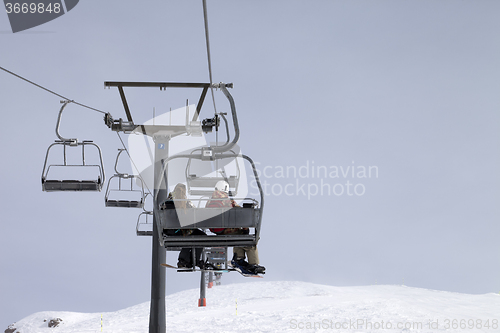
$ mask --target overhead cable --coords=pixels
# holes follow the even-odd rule
[[[207,51],[208,62],[209,76],[211,91],[212,98],[214,106],[214,110],[216,114],[217,113],[216,108],[214,95],[213,88],[212,83],[213,85],[212,76],[211,57],[210,48],[209,33],[208,22],[208,18],[206,0],[203,0],[204,24],[205,22],[205,32]]]
[[[38,84],[35,83],[21,76],[6,69],[2,67],[0,67],[0,69],[10,74],[27,82],[46,91],[66,100],[83,107],[95,111],[105,114],[106,114],[106,112],[93,108],[83,104],[77,102],[61,95]]]

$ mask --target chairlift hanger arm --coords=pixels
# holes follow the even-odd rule
[[[118,149],[118,153],[116,159],[114,168],[115,172],[116,175],[123,176],[129,176],[125,173],[121,173],[117,170],[118,162],[119,158],[123,151],[127,150],[123,148],[122,149]]]
[[[227,119],[223,113],[219,113],[220,117],[224,120],[225,124],[226,132],[226,141],[224,145],[222,146],[227,146],[229,143],[230,137],[228,123]]]
[[[229,101],[231,110],[235,135],[233,139],[230,143],[225,144],[222,146],[218,146],[214,147],[214,153],[221,153],[229,151],[236,144],[239,139],[240,132],[237,117],[235,104],[233,99],[227,88],[231,88],[234,86],[231,84],[226,84],[220,83],[222,84],[214,84],[213,86],[221,89],[221,90]]]
[[[55,129],[56,135],[62,142],[66,142],[70,144],[72,146],[77,146],[78,142],[79,141],[75,138],[68,139],[62,137],[59,132],[60,124],[63,111],[68,104],[72,102],[73,101],[68,100],[62,101],[60,102],[64,105],[62,105],[59,112]]]

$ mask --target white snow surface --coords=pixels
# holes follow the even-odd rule
[[[473,295],[392,285],[379,285],[352,287],[339,287],[292,281],[259,281],[250,283],[223,285],[207,289],[207,307],[198,307],[199,289],[195,289],[179,292],[166,297],[167,309],[167,332],[354,332],[374,332],[379,331],[402,332],[500,332],[500,294]],[[68,332],[101,332],[101,314],[103,319],[102,332],[148,332],[149,301],[120,311],[104,313],[79,313],[52,311],[35,313],[13,324],[19,333]],[[63,319],[58,327],[48,328],[48,321],[57,318]]]

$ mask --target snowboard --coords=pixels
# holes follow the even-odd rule
[[[232,270],[222,269],[203,269],[203,270],[197,267],[195,268],[178,268],[177,266],[169,265],[171,264],[162,263],[161,266],[168,268],[176,269],[179,272],[185,272],[204,271],[208,272],[225,273],[226,273]]]
[[[228,261],[228,267],[232,267],[235,271],[239,272],[242,276],[247,277],[260,278],[264,278],[261,275],[247,271],[245,268],[239,265],[235,262],[234,261],[230,261],[229,263]]]
[[[179,268],[176,266],[164,263],[160,264],[163,267],[174,269],[176,269],[178,273],[179,272],[187,272],[202,271],[220,273],[226,273],[232,271],[236,271],[245,277],[264,278],[261,275],[249,272],[244,267],[237,265],[239,264],[234,263],[234,265],[230,262],[228,262],[228,267],[231,267],[228,269],[207,269],[203,270],[198,268]]]

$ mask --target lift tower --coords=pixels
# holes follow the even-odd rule
[[[167,88],[201,88],[203,89],[197,105],[194,121],[199,114],[208,89],[210,85],[209,83],[184,83],[162,82],[105,82],[105,87],[117,87],[127,116],[127,120],[113,120],[108,113],[105,117],[105,123],[114,131],[128,133],[139,131],[146,135],[151,136],[155,145],[154,156],[154,179],[153,210],[152,255],[152,266],[151,297],[149,331],[151,333],[166,333],[166,307],[165,302],[166,280],[166,271],[160,265],[166,262],[166,251],[162,234],[163,230],[158,213],[159,205],[167,199],[167,179],[164,175],[167,171],[163,164],[169,157],[169,142],[171,138],[188,132],[187,126],[157,125],[135,125],[124,92],[124,87],[156,87],[164,90]]]
[[[166,262],[166,250],[176,251],[180,248],[192,248],[235,247],[252,247],[257,245],[260,235],[264,202],[263,192],[255,165],[251,158],[238,152],[236,148],[239,135],[239,129],[234,100],[226,88],[232,88],[232,84],[152,82],[105,82],[105,86],[118,88],[128,120],[114,120],[109,113],[104,118],[106,125],[113,131],[128,133],[141,133],[152,138],[155,146],[154,167],[153,217],[152,238],[152,268],[151,299],[149,333],[166,333],[166,307],[165,303],[166,271],[160,266]],[[135,125],[123,89],[124,87],[158,87],[162,90],[168,88],[201,88],[202,90],[192,121],[187,116],[185,125]],[[219,116],[225,120],[224,114],[216,113],[214,118],[204,119],[201,123],[198,119],[204,99],[209,88],[219,88],[229,100],[234,129],[234,136],[231,142],[229,136],[225,144],[219,145],[216,139],[216,144],[195,149],[191,153],[169,156],[169,143],[172,138],[186,133],[193,136],[211,132],[214,127],[219,128]],[[190,194],[200,196],[197,206],[182,210],[179,215],[174,203],[189,200],[177,198],[168,199],[168,178],[169,162],[180,159],[188,159],[184,177]],[[219,169],[225,160],[239,158],[251,164],[254,177],[259,189],[260,202],[252,198],[234,198],[238,190],[238,175],[228,176]],[[214,190],[215,184],[222,179],[229,184],[229,196],[241,202],[241,206],[236,204],[231,207],[210,207],[200,206]],[[242,232],[224,234],[185,235],[181,237],[171,235],[169,231],[200,229],[211,230],[219,228],[237,230]],[[191,173],[190,168],[192,160],[197,160],[203,163],[215,164],[215,170],[222,175],[207,176]],[[234,163],[239,171],[238,163]]]

